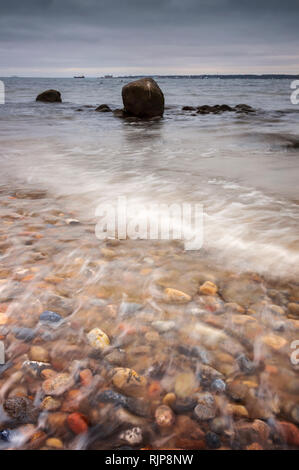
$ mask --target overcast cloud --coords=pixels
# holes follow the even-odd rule
[[[98,76],[108,73],[116,75],[132,74],[188,74],[217,73],[299,73],[299,0],[179,0],[0,0],[0,76],[16,75],[29,76],[71,76],[80,72],[88,76]]]

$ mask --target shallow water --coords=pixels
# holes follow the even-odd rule
[[[1,174],[0,289],[0,335],[5,345],[7,366],[0,368],[0,446],[4,448],[121,448],[126,445],[132,448],[274,448],[299,447],[296,435],[291,438],[286,430],[298,424],[298,367],[291,362],[292,344],[298,338],[298,209],[296,187],[298,171],[298,111],[289,104],[289,80],[210,80],[162,79],[158,82],[165,92],[167,108],[164,119],[157,122],[126,122],[106,113],[95,113],[94,106],[105,102],[113,107],[120,107],[120,91],[125,79],[85,80],[7,79],[7,104],[0,107]],[[121,194],[136,202],[201,203],[204,207],[204,244],[202,250],[187,252],[180,241],[98,241],[95,235],[95,209],[99,203],[115,201]],[[182,105],[224,103],[234,105],[242,102],[257,108],[256,114],[243,115],[232,113],[202,116],[182,111]],[[51,87],[62,91],[64,104],[44,105],[33,101],[38,92]],[[94,327],[103,330],[110,339],[103,350],[98,350],[90,343],[88,334]],[[40,316],[45,309],[60,315],[59,323],[43,322]],[[128,381],[121,381],[119,367],[129,368],[139,373],[136,385],[132,371]],[[58,392],[50,380],[62,380],[60,373],[67,374],[68,384]],[[215,284],[210,293],[199,289],[207,280]],[[184,294],[172,294],[166,289],[176,289]],[[134,428],[133,437],[122,434]],[[56,401],[49,410],[49,396]],[[196,404],[205,404],[195,413]]]
[[[226,264],[231,262],[242,270],[253,269],[260,272],[295,277],[298,273],[298,150],[299,108],[290,103],[290,80],[161,79],[159,83],[165,93],[167,109],[163,120],[158,122],[134,123],[117,119],[109,113],[94,113],[94,106],[105,102],[114,108],[121,106],[120,91],[127,79],[87,79],[83,80],[65,79],[6,79],[6,105],[0,107],[1,169],[1,182],[6,184],[15,179],[25,180],[34,186],[49,190],[54,197],[66,197],[75,209],[93,217],[97,204],[104,201],[115,201],[118,196],[127,195],[131,200],[145,204],[164,202],[169,204],[190,201],[203,204],[206,215],[204,229],[205,247],[216,251],[216,258],[223,257]],[[245,102],[258,110],[255,114],[226,113],[219,115],[196,115],[181,111],[182,105],[194,105],[224,103],[232,105]],[[62,93],[64,103],[51,106],[33,102],[39,91],[50,87],[58,88]]]

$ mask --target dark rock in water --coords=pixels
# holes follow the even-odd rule
[[[164,95],[156,82],[151,78],[144,78],[125,85],[122,90],[122,95],[125,111],[133,116],[136,116],[142,118],[147,118],[159,116],[162,116],[164,112]]]
[[[248,105],[244,104],[240,104],[234,107],[235,111],[239,113],[243,112],[244,113],[248,113],[255,112],[255,109]]]
[[[23,397],[13,397],[5,400],[3,407],[5,411],[11,418],[15,420],[19,423],[22,424],[35,423],[37,420],[39,412],[33,405],[30,399]]]
[[[112,112],[111,108],[107,105],[105,104],[103,104],[99,106],[95,109],[95,111],[100,112]]]
[[[40,316],[40,318],[39,318],[41,322],[52,323],[56,323],[61,321],[62,319],[62,317],[58,314],[52,311],[44,311]]]
[[[50,89],[50,90],[45,91],[37,96],[36,101],[44,102],[47,103],[62,102],[61,95],[61,94],[59,91]]]
[[[185,111],[195,111],[196,109],[195,107],[191,106],[186,106],[182,107],[182,110]]]
[[[130,114],[126,113],[127,112],[123,109],[117,109],[113,111],[113,115],[116,117],[122,118],[126,118],[130,117]]]
[[[209,448],[214,449],[221,447],[221,441],[219,437],[216,433],[210,431],[206,433],[205,438],[206,443]]]
[[[36,334],[34,330],[30,328],[20,327],[15,327],[13,330],[13,332],[16,338],[23,341],[28,342],[32,341],[35,338]]]
[[[207,105],[199,106],[197,109],[197,113],[200,114],[218,114],[224,112],[232,112],[233,110],[233,108],[225,104],[221,105],[217,105],[211,106]]]

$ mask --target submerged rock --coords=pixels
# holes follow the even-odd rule
[[[112,381],[115,387],[120,390],[129,395],[135,396],[139,396],[144,393],[147,382],[146,378],[140,375],[132,369],[126,368],[115,368],[113,378],[112,376]]]
[[[140,445],[143,440],[143,436],[142,429],[139,427],[134,427],[132,428],[127,430],[120,434],[120,439],[124,441],[130,445],[133,446]]]
[[[143,118],[147,118],[159,116],[162,116],[164,112],[164,95],[156,82],[151,78],[142,78],[142,79],[134,81],[124,86],[122,90],[122,95],[125,111],[131,115]]]
[[[166,428],[170,427],[174,424],[175,420],[175,417],[173,412],[171,408],[166,405],[161,405],[156,409],[155,414],[155,419],[158,426],[162,428]]]
[[[57,323],[61,321],[62,319],[61,315],[58,314],[58,313],[48,310],[42,313],[39,318],[40,322],[47,323]]]
[[[202,393],[198,394],[198,404],[195,408],[194,410],[195,416],[198,420],[202,421],[209,420],[215,418],[216,414],[216,403],[214,398],[213,395],[207,392]]]
[[[207,431],[205,438],[207,446],[212,449],[216,449],[220,447],[221,447],[221,441],[219,437],[216,433],[209,431],[208,433]]]
[[[166,288],[164,291],[165,297],[165,301],[171,303],[187,303],[191,301],[192,300],[191,296],[183,292],[176,289],[170,288]]]
[[[38,410],[34,406],[30,399],[25,397],[13,397],[5,400],[3,407],[5,411],[10,417],[16,421],[21,424],[32,423],[36,422],[38,415]]]
[[[46,395],[54,396],[58,396],[63,394],[66,390],[70,389],[74,384],[74,381],[72,376],[66,373],[60,373],[44,381],[42,385],[42,388]]]
[[[16,338],[23,341],[27,342],[31,342],[35,337],[36,335],[35,330],[31,329],[32,328],[20,327],[15,327],[13,330],[14,333]]]
[[[61,93],[60,92],[56,90],[51,89],[43,92],[37,96],[36,101],[44,102],[47,103],[62,102],[61,95]]]
[[[104,112],[102,113],[108,112],[112,112],[111,108],[107,105],[105,104],[103,104],[99,106],[94,110],[97,112]]]
[[[99,328],[94,328],[87,334],[87,338],[89,343],[91,347],[97,350],[103,350],[109,346],[110,345],[110,341],[108,336]]]

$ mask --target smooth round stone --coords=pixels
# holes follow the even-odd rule
[[[30,328],[16,327],[13,330],[14,333],[16,338],[23,341],[28,342],[32,341],[35,338],[36,334],[34,330]]]
[[[146,377],[140,376],[137,372],[132,369],[126,368],[115,368],[113,377],[112,381],[115,387],[122,391],[126,394],[130,395],[135,396],[143,395],[147,382]]]
[[[215,418],[216,414],[216,403],[214,398],[213,395],[207,392],[202,393],[198,394],[198,405],[195,407],[194,412],[197,419],[202,420],[209,420]]]
[[[42,322],[47,323],[57,323],[61,321],[62,319],[62,317],[58,314],[56,312],[50,311],[44,311],[40,316],[39,320]]]
[[[47,350],[40,346],[32,346],[30,349],[29,356],[32,362],[33,361],[45,363],[49,362],[49,354]]]
[[[133,427],[135,428],[129,429],[120,434],[120,438],[128,444],[132,446],[137,445],[141,443],[143,439],[142,429],[139,427]]]
[[[211,385],[211,389],[219,393],[221,393],[225,392],[226,388],[226,386],[225,382],[221,379],[218,378],[213,381]]]
[[[103,350],[108,346],[110,345],[110,341],[108,336],[99,328],[94,328],[87,334],[87,338],[89,343],[91,347],[97,350]]]
[[[230,418],[226,416],[221,416],[213,419],[213,420],[211,423],[211,430],[216,433],[220,434],[229,429],[230,425]]]
[[[50,396],[46,396],[41,404],[41,408],[48,411],[55,411],[59,409],[61,405],[61,401],[54,398]]]
[[[47,447],[53,448],[56,449],[61,449],[63,448],[63,444],[61,440],[57,438],[51,438],[47,439],[46,443],[45,443]]]
[[[63,394],[63,393],[74,385],[74,381],[71,375],[70,375],[66,373],[59,373],[53,377],[48,379],[43,382],[42,387],[42,388],[46,395],[54,396],[58,396]]]
[[[155,419],[158,426],[162,428],[166,428],[171,426],[174,424],[175,420],[175,416],[171,408],[166,405],[161,405],[156,409],[155,414]]]

